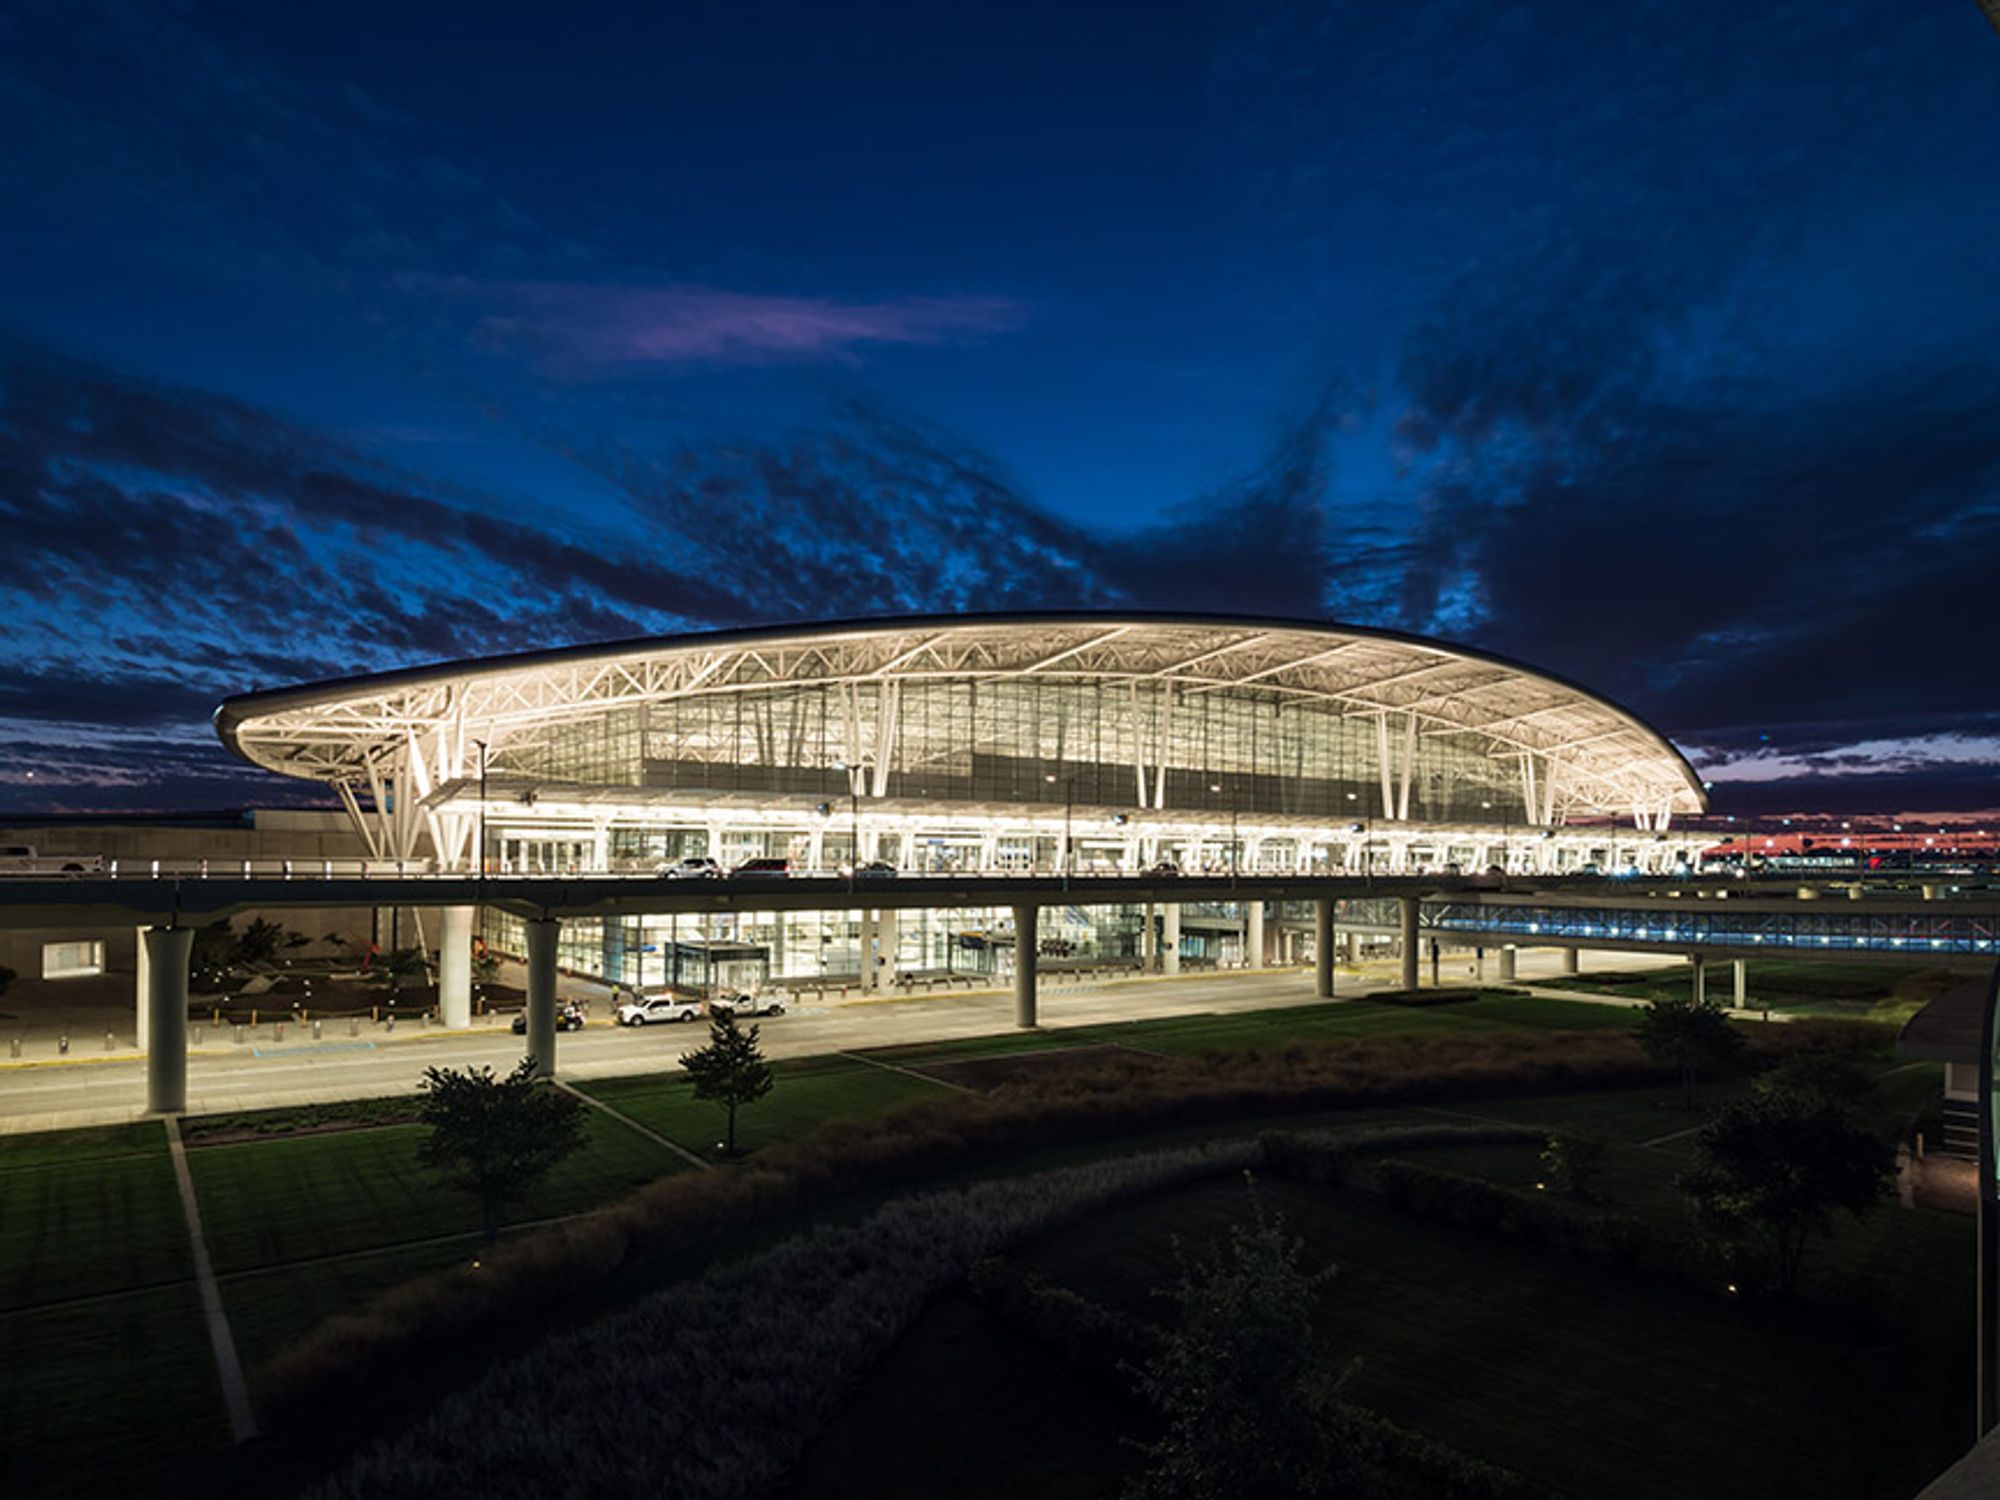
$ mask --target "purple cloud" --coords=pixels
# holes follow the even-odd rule
[[[637,367],[708,363],[764,363],[852,358],[863,346],[933,346],[978,339],[1019,327],[1027,312],[1021,303],[993,296],[916,297],[855,303],[819,297],[758,295],[693,285],[646,287],[556,283],[515,283],[489,288],[457,283],[450,289],[496,300],[498,305],[474,325],[473,342],[491,352],[524,354],[569,372],[604,373]]]

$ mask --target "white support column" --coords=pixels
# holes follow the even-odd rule
[[[187,1010],[190,958],[194,929],[182,927],[151,927],[144,931],[142,941],[147,950],[148,970],[149,1048],[147,1054],[147,1110],[157,1114],[179,1114],[187,1108]]]
[[[1511,945],[1506,945],[1501,948],[1499,955],[1498,974],[1499,981],[1504,984],[1514,983],[1517,973],[1517,950]]]
[[[1703,954],[1697,951],[1690,954],[1691,972],[1691,989],[1693,1003],[1698,1006],[1706,1004],[1706,985],[1705,960]]]
[[[1747,960],[1737,959],[1732,962],[1733,978],[1733,1007],[1740,1010],[1747,1008]]]
[[[1015,990],[1017,1027],[1032,1030],[1037,1024],[1038,907],[1032,905],[1022,905],[1014,907],[1015,943]]]
[[[444,1027],[463,1030],[471,1025],[471,967],[474,908],[470,906],[451,906],[443,909],[438,955],[440,1016]]]
[[[557,971],[560,919],[544,917],[525,920],[527,984],[526,1054],[537,1077],[554,1077],[556,1069],[556,1011]]]
[[[1321,999],[1333,999],[1335,982],[1334,953],[1335,945],[1334,902],[1322,898],[1314,903],[1315,938],[1316,992]]]
[[[1419,987],[1420,936],[1419,931],[1419,899],[1414,896],[1399,897],[1401,954],[1401,989],[1412,991]]]
[[[1566,975],[1577,975],[1580,971],[1580,950],[1573,947],[1561,949],[1562,959],[1561,972]]]
[[[1175,975],[1180,972],[1181,910],[1179,902],[1164,905],[1164,932],[1162,942],[1162,974]]]
[[[858,975],[861,987],[865,992],[873,989],[875,937],[875,912],[864,908],[859,915],[858,935],[859,941]]]
[[[1246,917],[1244,947],[1246,968],[1261,969],[1266,965],[1265,942],[1265,915],[1263,900],[1254,900],[1246,903]]]
[[[146,936],[148,928],[142,926],[135,929],[135,967],[136,1037],[138,1049],[143,1055],[150,1050],[150,959]]]
[[[882,961],[875,966],[875,990],[887,990],[893,986],[897,971],[899,943],[899,912],[891,907],[877,912],[877,939],[879,955]]]

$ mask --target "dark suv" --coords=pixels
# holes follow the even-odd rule
[[[789,873],[789,860],[781,857],[752,858],[736,866],[730,873],[732,877],[786,877]]]

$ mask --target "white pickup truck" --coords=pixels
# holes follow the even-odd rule
[[[18,844],[0,844],[0,875],[70,875],[102,872],[106,866],[103,857],[98,855],[42,855],[33,846]]]

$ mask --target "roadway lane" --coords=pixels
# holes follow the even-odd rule
[[[211,1113],[413,1092],[425,1067],[485,1064],[504,1071],[522,1056],[522,1041],[502,1025],[457,1034],[405,1025],[396,1035],[365,1027],[361,1037],[202,1047],[190,1053],[189,1113]],[[761,1023],[767,1055],[782,1058],[1013,1032],[1012,990],[816,1003]],[[1041,1029],[1318,1003],[1307,971],[1275,970],[1162,978],[1137,977],[1087,984],[1050,976],[1040,988]],[[129,1057],[0,1066],[0,1134],[116,1123],[143,1115],[144,1060]],[[559,1073],[578,1080],[675,1069],[678,1057],[706,1036],[702,1024],[621,1028],[602,1019],[558,1038]],[[1395,984],[1393,965],[1371,965],[1358,977],[1343,971],[1337,988],[1350,995]],[[1553,953],[1522,953],[1520,980],[1554,976],[1559,962]],[[1442,977],[1451,985],[1471,982],[1470,968],[1447,960]],[[1620,967],[1632,967],[1632,955],[1618,955]]]

